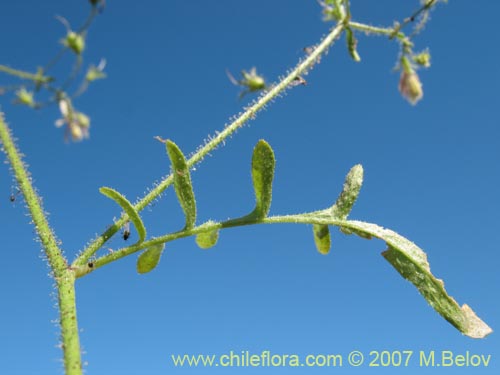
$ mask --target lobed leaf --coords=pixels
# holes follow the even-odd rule
[[[275,162],[274,152],[269,144],[265,140],[260,140],[254,148],[252,159],[252,177],[256,200],[256,206],[252,214],[257,218],[261,219],[266,217],[270,209],[272,197],[272,184],[274,176]]]
[[[165,247],[165,244],[158,244],[150,247],[140,254],[137,261],[137,273],[142,274],[147,273],[153,270],[158,264],[160,260],[163,251]]]
[[[188,166],[184,155],[177,145],[168,139],[166,142],[166,147],[168,155],[172,164],[174,183],[174,187],[179,201],[185,215],[186,220],[185,229],[191,229],[195,225],[196,219],[196,203]]]
[[[328,225],[313,224],[313,232],[315,244],[317,249],[321,254],[326,255],[330,252],[331,244],[331,238],[330,231]]]
[[[113,200],[122,207],[122,208],[134,225],[137,231],[139,238],[138,243],[143,242],[146,237],[146,230],[141,218],[138,213],[133,206],[125,197],[115,190],[111,188],[107,187],[101,187],[99,190],[102,194]]]

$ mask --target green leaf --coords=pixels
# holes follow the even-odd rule
[[[330,208],[330,213],[333,217],[338,218],[344,220],[348,217],[357,198],[362,185],[363,179],[363,167],[359,164],[351,168],[351,169],[347,175],[343,187],[343,189],[338,198],[335,204]]]
[[[252,177],[256,200],[256,207],[251,215],[256,217],[258,220],[266,217],[270,209],[272,197],[272,184],[274,176],[275,160],[274,153],[270,145],[265,140],[260,140],[254,148],[252,159]]]
[[[141,218],[138,213],[133,206],[125,197],[115,190],[111,188],[107,187],[101,187],[99,190],[102,194],[110,198],[120,205],[134,225],[137,231],[139,238],[138,244],[144,241],[146,237],[146,230]]]
[[[142,274],[147,273],[153,270],[158,264],[165,246],[165,244],[158,244],[150,247],[140,254],[137,261],[137,273]]]
[[[382,255],[404,278],[411,282],[434,309],[461,332],[466,335],[473,338],[483,338],[492,332],[491,328],[477,316],[469,306],[465,304],[460,307],[454,299],[447,294],[442,280],[436,278],[431,272],[427,257],[423,250],[407,239],[392,231],[373,224],[357,221],[349,221],[339,222],[332,222],[332,223],[351,230],[354,234],[379,238],[386,242],[388,249]]]
[[[177,145],[168,139],[166,143],[167,152],[172,164],[174,183],[175,190],[179,201],[185,215],[186,220],[185,229],[190,229],[195,225],[196,219],[196,203],[188,166],[184,155]]]
[[[202,249],[208,249],[216,245],[217,242],[219,237],[219,228],[212,230],[206,232],[200,233],[196,236],[196,242],[198,246]],[[208,222],[203,225],[206,225],[213,224],[213,222]]]
[[[331,240],[330,231],[328,225],[313,224],[313,231],[315,244],[317,249],[321,254],[326,255],[330,252],[331,244]]]

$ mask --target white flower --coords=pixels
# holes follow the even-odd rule
[[[55,124],[57,127],[61,127],[66,124],[65,137],[67,139],[69,135],[73,141],[80,141],[84,139],[89,137],[89,133],[90,121],[89,117],[82,113],[74,110],[69,99],[65,98],[59,100],[59,108],[61,113],[63,117],[57,120]]]

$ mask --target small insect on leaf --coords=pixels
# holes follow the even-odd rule
[[[165,244],[158,244],[150,247],[140,254],[137,261],[137,273],[142,274],[147,273],[153,270],[158,264],[165,246]]]

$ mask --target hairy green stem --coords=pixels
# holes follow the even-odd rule
[[[67,269],[62,276],[57,279],[58,293],[58,298],[60,314],[61,337],[64,356],[65,375],[82,375],[82,365],[80,347],[75,292],[75,276],[74,271]]]
[[[371,34],[384,35],[389,36],[393,36],[395,31],[395,29],[393,28],[389,28],[377,27],[361,23],[351,21],[351,22],[348,23],[348,26],[353,29]],[[405,36],[402,32],[397,32],[396,36],[398,39],[402,39],[406,37]]]
[[[32,185],[30,176],[23,163],[19,152],[16,148],[8,127],[3,118],[3,116],[0,112],[0,139],[3,145],[3,150],[6,154],[12,168],[20,190],[23,194],[26,203],[31,214],[36,231],[41,241],[49,263],[56,279],[67,269],[67,264],[58,245],[57,240],[50,227],[42,207],[41,202]]]
[[[107,264],[152,246],[169,242],[182,238],[193,236],[202,233],[210,232],[215,230],[243,226],[259,224],[293,223],[302,224],[323,224],[344,226],[348,226],[344,220],[320,219],[314,215],[314,217],[309,214],[299,214],[295,215],[276,216],[259,219],[255,219],[250,216],[246,216],[239,219],[234,219],[223,222],[211,222],[200,225],[188,230],[184,230],[162,236],[137,244],[117,250],[91,261],[84,265],[76,266],[73,269],[77,278],[84,276]]]
[[[32,185],[30,177],[22,161],[20,154],[16,148],[8,127],[0,112],[0,139],[3,145],[3,150],[11,164],[16,179],[32,217],[35,228],[41,242],[58,287],[61,332],[66,375],[82,375],[77,322],[76,317],[75,292],[74,285],[75,277],[74,272],[67,267],[67,263],[58,245],[57,240],[50,227],[42,207],[41,202]]]
[[[340,22],[314,49],[305,59],[301,62],[285,77],[262,96],[240,116],[208,142],[191,157],[187,162],[188,167],[191,168],[202,160],[205,156],[218,147],[221,143],[249,120],[254,118],[258,112],[287,89],[296,78],[304,74],[317,63],[318,59],[334,42],[345,28],[344,22]],[[72,264],[75,267],[85,265],[88,261],[106,241],[118,231],[127,221],[127,217],[121,217],[115,224],[111,226],[85,249]],[[169,175],[136,204],[134,207],[139,212],[148,205],[173,182],[173,176]]]

